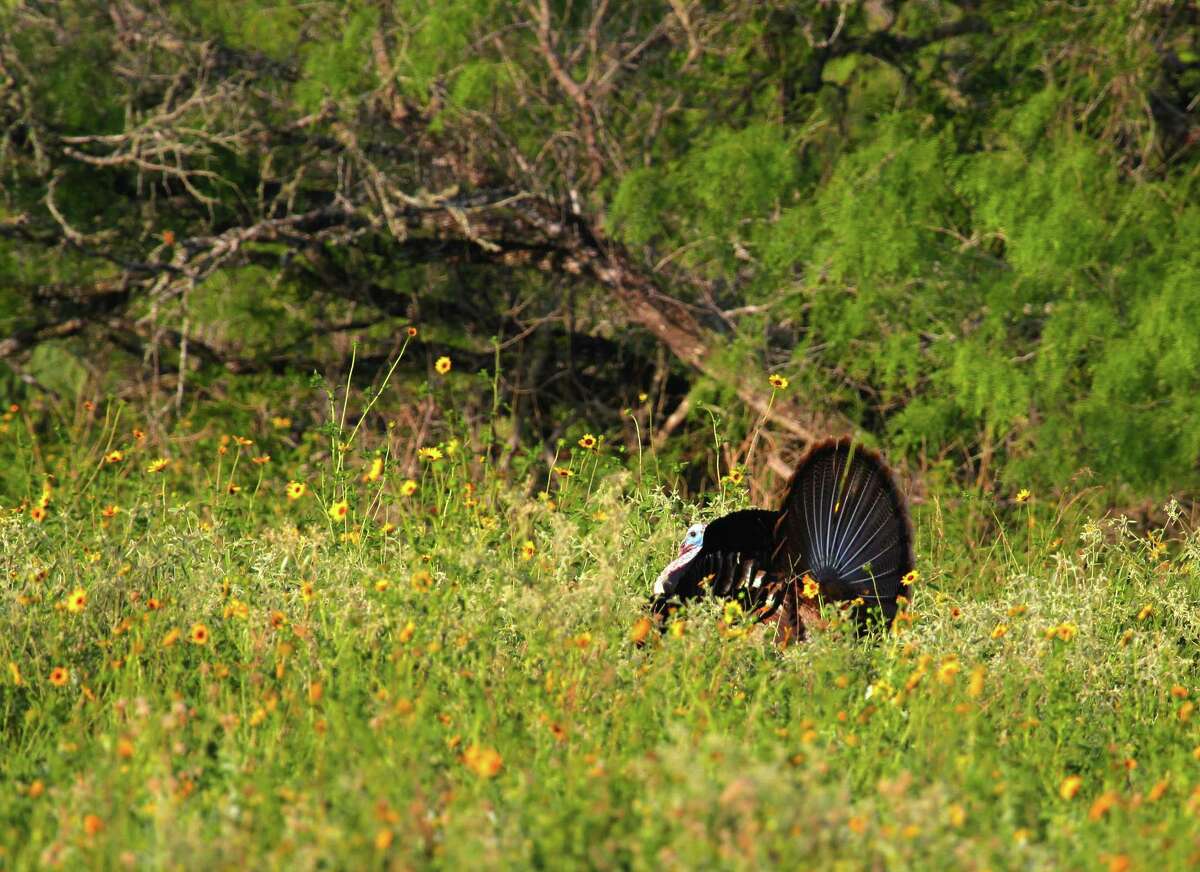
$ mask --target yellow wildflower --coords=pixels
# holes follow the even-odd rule
[[[597,444],[597,439],[592,433],[585,433],[578,441],[577,445],[586,450],[591,450],[595,448]]]
[[[450,357],[446,356],[441,356],[436,361],[434,367],[437,373],[444,375],[450,371],[452,367],[452,363]]]
[[[464,753],[463,760],[467,767],[481,777],[492,778],[499,774],[503,765],[502,757],[498,752],[491,748],[471,744]]]
[[[937,671],[937,678],[939,682],[945,685],[950,685],[954,683],[957,674],[960,670],[960,665],[957,659],[953,657],[949,657],[940,665]]]
[[[307,487],[305,483],[293,480],[288,482],[285,488],[285,492],[288,500],[293,501],[297,500],[304,496],[307,491]]]
[[[412,495],[418,490],[418,485],[416,481],[412,479],[406,479],[400,486],[400,491],[401,495],[407,497]]]
[[[1092,804],[1088,814],[1089,820],[1093,821],[1097,821],[1103,818],[1112,808],[1118,804],[1119,797],[1116,791],[1109,790],[1097,797]]]
[[[1022,488],[1017,493],[1015,497],[1015,502],[1019,504],[1027,502],[1032,494],[1028,488]]]
[[[1062,799],[1067,800],[1073,799],[1078,793],[1082,786],[1082,778],[1077,775],[1072,775],[1063,779],[1059,788],[1059,794]]]
[[[968,694],[973,698],[978,698],[983,692],[985,683],[986,669],[982,666],[977,666],[972,671],[968,687]]]
[[[784,376],[777,374],[772,374],[768,377],[768,381],[774,390],[785,390],[789,385],[789,380]]]
[[[363,474],[361,478],[362,482],[368,483],[377,481],[383,472],[384,462],[382,457],[375,457],[372,461],[370,466]]]
[[[442,450],[434,445],[420,448],[417,455],[420,459],[432,462],[441,460],[443,456]]]
[[[734,601],[730,601],[725,604],[723,611],[723,618],[725,623],[732,625],[741,619],[745,613],[740,603]]]
[[[524,561],[529,561],[536,555],[536,549],[534,543],[530,540],[525,540],[522,545],[520,551],[520,558]]]
[[[348,501],[344,499],[332,504],[328,510],[328,516],[335,521],[341,521],[345,519],[348,513]]]
[[[168,466],[169,462],[167,458],[160,457],[147,464],[146,471],[151,474],[156,474],[162,472]]]
[[[81,588],[77,588],[68,595],[66,602],[67,610],[73,613],[77,613],[82,611],[86,607],[88,598],[85,590]]]

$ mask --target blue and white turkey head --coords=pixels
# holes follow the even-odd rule
[[[662,570],[655,582],[653,589],[654,595],[658,597],[670,596],[687,567],[698,554],[703,545],[705,525],[698,523],[689,527],[681,543],[678,556]]]

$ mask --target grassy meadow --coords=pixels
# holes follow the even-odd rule
[[[934,493],[914,507],[920,581],[893,631],[859,639],[836,619],[809,641],[780,650],[764,628],[711,601],[691,608],[661,634],[643,621],[649,587],[688,524],[747,504],[747,482],[730,480],[701,501],[678,499],[650,449],[636,456],[580,432],[564,442],[552,466],[533,458],[518,474],[485,461],[481,437],[453,427],[402,436],[371,396],[330,394],[326,424],[307,428],[284,412],[252,407],[220,419],[199,406],[169,429],[153,428],[134,407],[103,400],[7,410],[0,449],[7,485],[0,522],[3,631],[0,635],[0,868],[499,868],[1124,869],[1189,867],[1200,858],[1200,714],[1195,714],[1200,542],[1172,505],[1166,530],[1146,535],[1120,519],[1090,519],[1065,497],[1020,493],[1018,502],[974,501],[987,533],[966,535],[963,507]],[[448,409],[453,396],[432,386]]]

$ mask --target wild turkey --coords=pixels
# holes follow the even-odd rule
[[[779,511],[751,509],[734,512],[705,525],[695,524],[687,531],[678,556],[659,575],[654,586],[653,611],[663,616],[673,605],[706,594],[738,600],[765,620],[776,619],[783,641],[804,636],[805,625],[817,619],[819,608],[813,585],[823,601],[844,602],[863,626],[873,612],[889,624],[897,611],[897,597],[909,597],[908,579],[913,567],[912,533],[907,507],[888,467],[879,455],[843,437],[814,444],[798,463]]]

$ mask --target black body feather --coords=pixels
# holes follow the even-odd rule
[[[741,600],[744,605],[766,615],[808,575],[817,583],[824,601],[861,601],[860,616],[877,606],[889,623],[897,609],[897,597],[909,595],[903,578],[913,569],[912,533],[906,503],[882,457],[846,439],[827,440],[813,446],[798,463],[779,512],[754,508],[735,512],[712,521],[705,529],[703,546],[674,586],[653,602],[654,612],[664,614],[672,604],[708,594]]]
[[[734,512],[712,521],[705,528],[703,545],[695,558],[690,562],[674,587],[655,600],[654,611],[662,614],[673,600],[683,601],[708,594],[726,598],[735,596],[741,591],[752,591],[758,570],[765,569],[775,546],[774,529],[779,516],[777,512],[760,509],[748,509]]]

